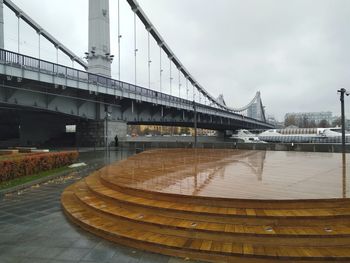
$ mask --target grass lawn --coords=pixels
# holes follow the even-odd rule
[[[8,181],[6,182],[0,183],[0,190],[2,190],[6,189],[20,185],[39,179],[53,175],[57,173],[58,173],[70,170],[71,168],[67,167],[69,166],[65,166],[63,167],[47,171],[41,172],[37,174],[26,176]]]

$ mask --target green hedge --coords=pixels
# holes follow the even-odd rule
[[[26,155],[23,157],[11,159],[4,160],[0,160],[0,182],[3,182],[18,178],[25,176],[31,175],[45,171],[58,168],[69,165],[73,163],[77,160],[78,156],[78,152],[74,151],[70,151],[68,152],[48,153],[32,155]]]

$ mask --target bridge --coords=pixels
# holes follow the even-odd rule
[[[10,0],[0,0],[0,112],[14,114],[10,121],[17,127],[21,143],[41,143],[62,133],[67,125],[76,125],[76,133],[81,145],[103,145],[112,141],[116,135],[120,138],[125,137],[127,124],[142,124],[191,127],[196,123],[197,127],[222,131],[240,129],[264,129],[274,127],[266,122],[260,91],[247,106],[239,108],[228,107],[222,95],[216,98],[207,92],[189,72],[173,52],[135,0],[127,0],[134,14],[134,52],[135,78],[133,84],[121,80],[120,45],[121,35],[118,28],[118,59],[110,53],[109,0],[89,0],[89,51],[85,53],[85,60],[61,43]],[[136,18],[142,22],[148,35],[148,87],[143,87],[137,84],[137,63]],[[150,41],[152,37],[159,46],[160,57],[165,54],[170,64],[169,93],[162,86],[163,68],[160,62],[159,74],[160,86],[158,90],[151,86],[151,66]],[[4,22],[3,9],[6,5],[18,18],[18,52],[9,51],[4,45]],[[28,56],[20,52],[20,19],[34,29],[38,36],[38,57]],[[55,47],[57,54],[56,62],[42,60],[40,54],[40,40],[43,36]],[[72,68],[58,63],[58,52],[65,54],[72,62]],[[111,62],[118,60],[118,78],[114,80],[111,75]],[[174,82],[172,66],[178,70],[178,86]],[[178,97],[173,91],[178,87]],[[74,63],[79,65],[80,69],[74,67]],[[6,127],[7,123],[0,124]]]

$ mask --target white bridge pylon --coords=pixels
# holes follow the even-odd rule
[[[89,72],[107,77],[110,77],[110,64],[114,58],[110,53],[109,0],[89,0],[90,9],[89,10],[89,51],[85,55],[89,62],[87,63],[55,38],[17,6],[10,0],[0,0],[0,48],[4,48],[4,39],[3,4],[13,11],[18,18],[23,20],[35,30],[39,36],[43,36],[53,44],[57,50],[61,51],[68,56],[71,60],[76,62]],[[148,37],[152,36],[160,48],[169,58],[170,64],[174,64],[179,73],[179,96],[182,84],[180,82],[181,73],[186,82],[186,86],[187,100],[191,100],[202,103],[201,98],[204,97],[204,104],[219,109],[234,113],[236,113],[266,122],[264,107],[261,100],[261,95],[258,91],[252,101],[243,107],[238,108],[234,107],[230,107],[222,100],[214,98],[190,73],[181,62],[162,37],[151,22],[136,0],[126,0],[134,13],[135,26],[136,24],[136,16],[142,22],[148,32]],[[189,90],[188,83],[192,86],[193,99],[188,97]],[[136,83],[136,61],[137,49],[135,43],[135,85]],[[118,32],[118,52],[120,52],[120,32]],[[136,44],[136,25],[134,31],[134,40]],[[173,78],[171,75],[171,65],[170,68],[170,86]],[[120,68],[120,54],[117,54],[119,63],[118,67]],[[163,69],[160,67],[160,79],[162,74]],[[120,25],[119,16],[118,16],[118,29]],[[150,58],[148,62],[150,67]]]

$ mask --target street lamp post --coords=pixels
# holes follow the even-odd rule
[[[346,139],[345,134],[345,117],[344,100],[344,93],[347,96],[349,96],[349,94],[346,90],[345,88],[342,88],[336,92],[340,93],[341,109],[341,114],[342,132],[342,150],[344,154],[346,151],[346,147],[345,143]]]
[[[108,151],[108,113],[106,110],[105,114],[106,112],[105,117],[105,150]]]
[[[197,114],[196,103],[193,99],[194,118],[194,143],[193,147],[196,148],[197,146]]]
[[[112,114],[108,111],[108,107],[109,106],[105,105],[105,135],[104,133],[105,137],[105,150],[108,151],[109,151],[109,144],[108,146],[109,141],[108,138],[109,140],[108,125],[108,119],[111,115]]]

